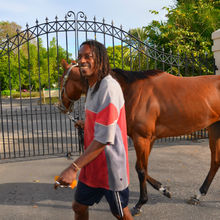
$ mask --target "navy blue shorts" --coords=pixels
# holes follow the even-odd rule
[[[79,181],[77,185],[77,188],[75,194],[75,201],[79,203],[87,206],[91,206],[95,203],[99,203],[104,195],[110,207],[111,211],[113,214],[123,216],[123,214],[122,209],[128,206],[129,194],[129,189],[127,188],[121,191],[117,192],[101,188],[96,188],[90,187],[83,183]]]

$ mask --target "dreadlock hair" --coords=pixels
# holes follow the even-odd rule
[[[98,79],[92,92],[92,95],[98,90],[101,82],[103,78],[109,74],[110,74],[111,70],[111,68],[109,62],[109,58],[105,46],[99,42],[95,40],[88,40],[84,42],[79,46],[81,47],[84,45],[89,45],[92,51],[94,57],[95,65],[95,71],[97,71],[98,75]],[[87,82],[86,83],[88,87],[88,82],[86,79]]]

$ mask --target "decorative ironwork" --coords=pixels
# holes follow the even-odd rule
[[[123,42],[127,45],[138,51],[146,56],[159,62],[165,63],[169,65],[178,66],[176,67],[185,65],[185,58],[178,55],[174,55],[171,53],[166,53],[148,45],[147,43],[141,41],[137,38],[129,33],[125,31],[120,28],[114,26],[113,22],[110,24],[106,24],[104,18],[102,22],[98,22],[94,16],[93,21],[89,21],[83,11],[76,13],[70,10],[65,17],[65,20],[58,21],[56,16],[55,21],[50,21],[50,23],[46,17],[46,22],[38,25],[38,20],[36,20],[36,25],[30,28],[27,26],[26,30],[25,30],[10,38],[6,41],[0,44],[0,56],[8,53],[8,45],[10,51],[15,50],[18,46],[23,44],[31,40],[46,34],[51,33],[71,31],[75,31],[75,57],[77,57],[78,49],[78,32],[83,32],[100,33],[106,35],[112,36],[117,39]],[[140,48],[145,48],[145,51],[138,49]],[[193,61],[198,64],[197,60]],[[19,45],[17,43],[19,40]]]
[[[79,16],[81,19],[86,18],[85,14],[81,11],[79,11],[79,12],[75,14],[73,11],[69,11],[67,14],[68,18],[69,17],[73,16],[74,17],[75,29],[75,57],[77,57],[78,51],[78,22]]]

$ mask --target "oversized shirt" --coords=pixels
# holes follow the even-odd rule
[[[129,171],[128,154],[127,133],[125,109],[123,93],[119,84],[111,75],[108,75],[102,79],[99,89],[93,95],[92,92],[94,86],[88,90],[85,107],[84,147],[86,149],[94,139],[99,142],[105,144],[104,150],[92,161],[84,167],[82,168],[79,176],[79,180],[91,187],[108,189],[114,191],[120,191],[126,188],[129,183]]]

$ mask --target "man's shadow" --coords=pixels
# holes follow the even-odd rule
[[[65,209],[71,209],[72,203],[74,199],[75,189],[66,188],[62,188],[58,187],[55,191],[53,183],[43,183],[37,182],[33,183],[27,182],[22,183],[10,183],[0,184],[0,205],[7,205],[14,206],[12,205],[18,206],[16,205],[22,206],[51,207]],[[91,209],[102,211],[110,211],[106,200],[104,197],[101,201],[105,208],[101,210],[97,207]],[[130,192],[132,196],[136,198],[137,201],[138,196],[138,192]]]
[[[54,188],[53,183],[49,184],[50,183],[39,183],[35,182],[37,183],[10,183],[0,184],[0,205],[19,205],[46,206],[51,207],[70,208],[74,199],[74,195],[75,189],[65,188],[58,188],[56,191]],[[49,201],[47,200],[51,201],[53,202],[47,202]]]

